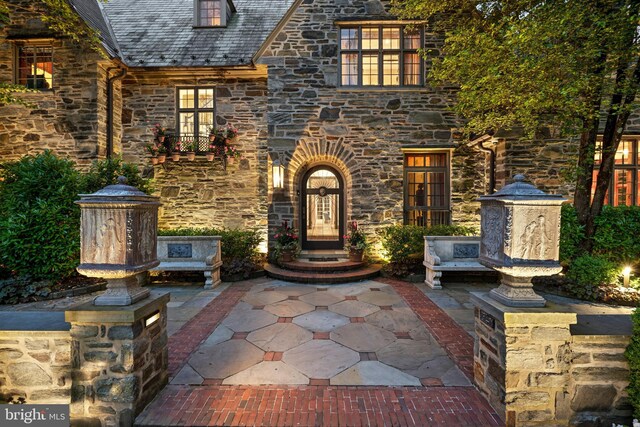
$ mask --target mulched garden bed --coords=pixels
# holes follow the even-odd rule
[[[106,283],[103,279],[91,278],[83,276],[74,276],[54,283],[50,281],[33,281],[23,278],[11,278],[0,281],[0,304],[16,304],[58,299],[63,298],[82,295],[104,290],[106,289]]]
[[[629,306],[635,307],[640,306],[640,291],[634,288],[628,288],[612,285],[595,285],[587,289],[574,284],[564,276],[556,275],[547,277],[538,277],[533,280],[535,290],[566,297],[614,305]]]

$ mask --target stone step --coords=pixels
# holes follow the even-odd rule
[[[347,260],[349,256],[347,252],[342,250],[302,250],[299,255],[297,259],[313,261],[336,262]]]
[[[328,272],[347,271],[359,269],[366,264],[363,262],[353,262],[349,261],[329,262],[307,261],[303,260],[295,260],[291,262],[281,262],[281,266],[288,270],[314,272]]]
[[[268,276],[274,278],[282,280],[302,283],[335,284],[359,281],[377,277],[382,267],[379,263],[362,267],[356,270],[352,270],[332,273],[324,272],[320,272],[294,271],[281,268],[272,264],[266,264],[264,268]]]

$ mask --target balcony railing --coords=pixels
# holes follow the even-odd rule
[[[190,147],[193,142],[196,146],[195,153],[205,153],[209,151],[209,147],[211,143],[208,135],[204,136],[188,135],[179,135],[167,134],[163,143],[168,153],[172,152],[178,140],[180,140],[181,152],[188,152],[187,147]]]

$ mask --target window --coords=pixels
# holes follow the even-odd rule
[[[341,86],[389,87],[396,86],[421,86],[423,82],[423,62],[420,57],[418,51],[423,45],[423,29],[415,29],[409,30],[404,26],[362,26],[340,28],[340,58]]]
[[[208,144],[208,137],[210,127],[214,126],[215,110],[215,88],[210,87],[193,88],[178,88],[177,95],[177,135],[184,144],[193,142],[197,142],[198,147],[197,151],[206,151]]]
[[[49,46],[22,45],[17,47],[17,75],[16,82],[29,88],[45,90],[53,88],[53,48]]]
[[[610,187],[605,198],[605,203],[615,206],[640,206],[640,139],[636,139],[622,138],[615,156],[614,173]],[[593,174],[592,193],[592,197],[595,192],[595,188],[601,157],[602,143],[598,141],[596,150],[595,165]]]
[[[427,226],[443,224],[449,224],[450,218],[449,157],[447,153],[413,153],[405,155],[404,188],[404,223],[410,225]]]
[[[195,0],[195,27],[209,27],[226,26],[233,12],[236,12],[232,2],[228,0]]]

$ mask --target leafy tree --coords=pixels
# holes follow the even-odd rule
[[[530,137],[545,127],[555,129],[560,136],[579,139],[576,185],[574,199],[578,220],[585,230],[582,248],[590,251],[596,226],[595,219],[601,212],[612,175],[616,151],[630,115],[636,106],[635,100],[640,80],[640,63],[638,31],[640,0],[569,0],[559,1],[537,0],[392,0],[395,13],[404,18],[425,19],[446,36],[442,52],[425,51],[424,55],[434,62],[430,77],[438,84],[456,84],[459,88],[455,110],[467,120],[466,129],[469,133],[483,133],[489,130],[523,128]],[[602,156],[594,197],[591,201],[592,176],[598,134],[602,135]]]

